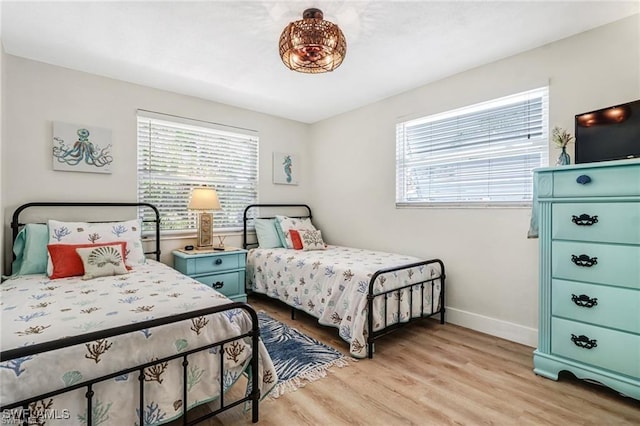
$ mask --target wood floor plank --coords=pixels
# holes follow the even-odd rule
[[[378,341],[373,359],[358,360],[343,368],[334,367],[327,376],[296,391],[287,393],[276,399],[266,397],[260,405],[260,425],[481,425],[485,424],[512,425],[640,425],[640,402],[620,395],[605,387],[579,380],[565,372],[557,382],[533,374],[533,348],[449,324],[440,325],[438,321],[426,320],[384,337]],[[338,337],[337,329],[318,325],[315,319],[303,313],[296,313],[296,320],[290,320],[290,309],[282,303],[258,296],[251,296],[249,302],[255,308],[347,354],[349,346]],[[251,423],[251,414],[237,407],[211,420],[208,425],[242,425]],[[201,414],[207,407],[199,407]]]

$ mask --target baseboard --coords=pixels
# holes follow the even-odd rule
[[[501,320],[453,308],[446,307],[446,322],[512,341],[536,348],[538,341],[538,330],[536,329]]]

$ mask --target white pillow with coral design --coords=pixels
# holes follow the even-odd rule
[[[326,250],[326,245],[322,239],[322,235],[320,230],[311,230],[307,229],[305,230],[299,230],[300,237],[302,242],[303,248],[304,251],[317,250]]]
[[[307,229],[316,230],[316,229],[309,218],[293,218],[285,216],[276,215],[276,221],[282,232],[285,238],[286,248],[293,249],[294,247],[293,242],[291,236],[289,232],[292,229],[298,230],[302,230]]]
[[[90,244],[110,242],[119,242],[124,241],[127,243],[126,266],[133,267],[145,263],[146,259],[141,239],[141,225],[138,219],[119,222],[99,222],[95,223],[79,222],[65,222],[54,220],[48,220],[49,240],[49,244]],[[53,267],[49,256],[47,268],[47,274],[51,275]]]

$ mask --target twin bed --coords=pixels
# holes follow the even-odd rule
[[[258,402],[277,383],[277,376],[269,355],[259,338],[257,313],[247,304],[234,303],[213,289],[186,276],[159,262],[159,213],[153,205],[141,203],[31,203],[19,207],[14,214],[12,224],[15,242],[23,225],[18,217],[25,209],[60,207],[72,208],[91,207],[103,210],[114,207],[151,209],[156,236],[155,250],[148,254],[156,257],[135,265],[126,273],[83,280],[79,275],[50,280],[49,274],[30,274],[10,278],[1,284],[2,348],[0,363],[0,402],[3,418],[34,424],[159,424],[179,419],[185,424],[193,424],[243,403],[252,409],[252,421],[258,422]],[[124,239],[125,222],[95,224],[70,222],[65,226],[49,221],[49,233],[60,242],[87,231],[92,243],[107,239],[108,228]],[[227,398],[228,391],[242,376],[247,376],[243,397]],[[210,412],[197,419],[187,419],[188,409],[209,402]],[[115,257],[99,258],[101,264],[110,263]],[[130,260],[134,257],[133,249],[126,249]],[[127,245],[132,247],[140,242],[128,240]]]
[[[357,358],[373,357],[374,340],[411,322],[439,314],[441,325],[445,320],[445,271],[443,262],[438,259],[424,260],[410,256],[338,246],[313,244],[300,250],[282,247],[260,247],[260,242],[248,242],[248,227],[257,220],[292,221],[300,227],[314,227],[311,223],[312,214],[309,206],[304,204],[256,204],[246,207],[243,217],[243,247],[250,250],[247,257],[247,285],[253,292],[260,293],[281,301],[292,307],[292,318],[296,310],[301,310],[317,318],[320,324],[338,328],[340,337],[350,344],[350,354]],[[293,216],[272,215],[263,217],[257,216],[262,211],[275,212],[292,210],[303,211]],[[315,232],[312,237],[319,240],[321,233]]]
[[[1,284],[2,338],[0,360],[0,410],[4,418],[45,424],[162,424],[179,419],[185,424],[194,424],[243,403],[252,410],[252,421],[257,423],[259,402],[277,383],[277,373],[259,335],[257,313],[246,303],[234,303],[211,288],[160,264],[159,212],[154,205],[143,203],[31,203],[18,207],[12,218],[13,241],[28,249],[20,234],[27,226],[19,219],[23,210],[34,208],[125,208],[151,211],[141,215],[154,225],[155,250],[143,254],[140,263],[129,265],[142,242],[129,238],[121,251],[129,269],[112,276],[76,276],[53,279],[50,261],[47,273],[27,274],[10,278]],[[285,302],[295,311],[299,309],[317,318],[320,324],[337,327],[341,338],[350,343],[350,354],[356,358],[373,357],[375,339],[414,321],[438,315],[444,324],[445,269],[442,261],[323,244],[318,231],[314,241],[305,238],[303,251],[282,247],[262,247],[248,241],[248,226],[262,219],[254,215],[261,209],[302,208],[305,213],[287,219],[311,222],[311,208],[302,204],[254,204],[244,210],[243,248],[249,249],[247,260],[247,286],[251,290]],[[82,223],[49,221],[49,243],[79,242],[88,238],[93,245],[112,229],[111,241],[125,234],[131,222]],[[247,377],[243,396],[228,401],[227,392],[243,376]],[[209,402],[210,412],[196,419],[188,418],[188,409]],[[98,263],[104,265],[116,258],[98,257]],[[78,256],[87,249],[77,248]]]

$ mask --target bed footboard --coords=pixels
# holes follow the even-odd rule
[[[440,314],[440,323],[444,325],[445,319],[445,270],[444,263],[437,258],[425,261],[378,270],[371,277],[367,297],[367,323],[368,327],[367,348],[368,358],[373,358],[374,341],[378,338],[410,323],[418,320]],[[440,268],[440,275],[384,291],[375,292],[375,282],[380,276],[412,268],[425,267],[432,264],[438,264]],[[397,311],[400,312],[401,299],[400,294],[405,289],[409,289],[409,318],[403,322],[398,321],[390,324],[387,319],[387,313],[390,295],[397,294]],[[378,298],[384,298],[384,323],[381,329],[374,331],[374,301]],[[414,293],[419,291],[420,309],[419,315],[413,316]],[[424,305],[425,291],[430,291],[431,306],[426,315]],[[434,295],[436,282],[440,282],[440,291],[437,304]]]
[[[42,353],[91,342],[133,332],[199,317],[237,309],[246,311],[252,320],[251,331],[203,346],[122,370],[20,401],[0,406],[3,418],[7,415],[26,424],[34,419],[29,417],[29,408],[32,403],[77,389],[86,388],[87,410],[86,424],[92,425],[94,393],[93,388],[94,384],[126,374],[138,372],[140,398],[139,403],[139,425],[146,424],[144,417],[144,385],[145,369],[176,359],[182,359],[183,373],[183,403],[182,424],[187,425],[195,424],[245,402],[251,402],[252,420],[255,424],[258,420],[260,392],[258,379],[259,327],[258,318],[254,309],[245,303],[235,302],[175,315],[65,338],[4,351],[0,353],[0,362],[16,361]],[[188,420],[187,380],[189,361],[187,357],[191,354],[230,343],[247,337],[251,338],[252,357],[250,362],[251,392],[243,398],[225,405],[224,396],[224,362],[220,362],[220,408],[196,419]],[[225,350],[220,350],[221,358]]]

